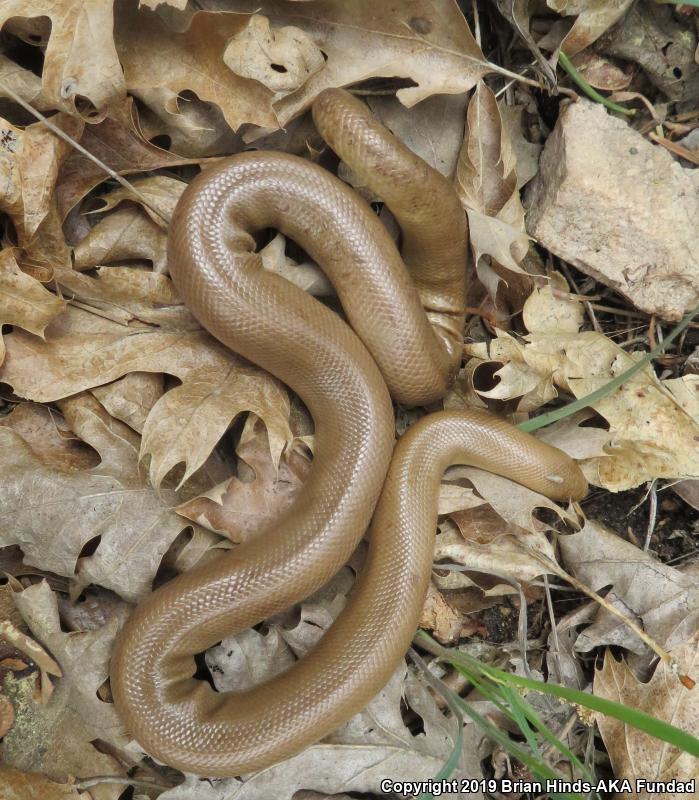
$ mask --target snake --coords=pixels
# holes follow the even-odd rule
[[[304,402],[314,422],[314,455],[309,476],[291,507],[268,530],[163,584],[136,606],[118,635],[111,663],[111,688],[116,709],[128,733],[155,759],[189,773],[207,776],[240,776],[274,765],[322,739],[364,707],[384,687],[404,657],[417,628],[431,576],[441,478],[448,465],[463,464],[489,470],[558,501],[580,500],[588,491],[585,478],[574,459],[484,409],[440,410],[422,417],[396,442],[394,404],[425,407],[442,399],[452,384],[462,362],[469,239],[467,218],[452,183],[394,136],[357,97],[342,89],[324,89],[311,105],[314,124],[331,150],[349,167],[356,183],[382,199],[401,229],[400,249],[388,228],[359,192],[310,158],[266,150],[240,152],[205,169],[188,185],[177,204],[168,235],[168,266],[175,287],[200,324],[229,348],[282,381]],[[282,674],[241,692],[218,692],[196,676],[195,655],[308,597],[330,580],[346,563],[368,530],[369,549],[346,606],[315,647]],[[274,228],[299,245],[324,271],[337,293],[345,317],[262,265],[255,234]]]

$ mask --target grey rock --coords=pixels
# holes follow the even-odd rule
[[[583,100],[564,108],[541,156],[539,174],[528,188],[525,199],[527,232],[552,252],[629,299],[638,309],[674,322],[699,302],[699,170],[682,167],[668,151],[649,142],[624,120],[611,116],[601,105]]]

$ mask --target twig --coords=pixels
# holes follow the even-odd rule
[[[370,89],[352,88],[348,90],[353,96],[364,97],[395,96],[396,92],[395,88],[387,89]]]
[[[150,200],[128,181],[91,153],[32,106],[7,86],[4,82],[0,81],[0,86],[5,94],[38,120],[49,130],[95,164],[121,185],[129,192],[136,197],[148,208],[160,217],[166,224],[170,224],[170,217],[152,204]]]
[[[662,123],[662,117],[659,116],[657,111],[651,102],[641,92],[617,91],[612,93],[610,100],[612,97],[615,101],[624,102],[636,99],[643,103],[649,111],[654,124]]]
[[[620,316],[642,319],[647,319],[647,315],[642,313],[617,307],[598,304],[591,304],[595,310]]]
[[[66,302],[74,306],[82,309],[97,316],[104,318],[126,327],[129,327],[129,323],[119,318],[114,314],[110,314],[108,310],[104,309],[76,300],[73,298],[67,298]]]
[[[567,292],[552,286],[551,289],[553,296],[558,299],[571,300],[579,302],[590,302],[602,299],[600,294],[589,295],[581,292],[571,277],[571,284],[576,288],[576,292]],[[565,272],[564,266],[565,262],[561,262],[561,265]]]
[[[553,642],[553,654],[559,669],[559,674],[562,674],[560,662],[560,646],[552,598],[548,579],[548,575],[545,571],[542,577],[545,585],[545,595],[551,626],[551,635]]]
[[[652,348],[655,348],[661,345],[657,342],[656,334],[657,330],[655,314],[653,314],[650,319],[648,326],[648,333],[649,343]]]
[[[474,20],[474,37],[480,49],[481,47],[481,35],[479,13],[478,8],[478,4],[477,0],[472,0],[472,8]]]
[[[656,490],[658,478],[654,478],[651,483],[648,494],[650,502],[649,506],[649,518],[643,550],[645,552],[647,552],[649,548],[651,538],[655,527],[657,515],[657,492]]]
[[[526,78],[519,74],[511,71],[482,57],[473,56],[462,51],[449,47],[439,45],[413,30],[410,26],[407,21],[403,21],[403,25],[409,32],[410,38],[417,40],[432,49],[455,57],[461,59],[466,62],[475,64],[481,69],[485,66],[488,71],[497,73],[538,89],[542,91],[546,91],[547,87],[540,83]]]
[[[486,62],[488,69],[509,78],[513,80],[543,91],[546,91],[546,87],[539,82],[525,77],[518,73],[513,72],[492,62]]]
[[[571,89],[566,89],[566,86],[556,86],[556,93],[564,95],[572,100],[578,100],[579,95]],[[508,90],[512,86],[521,81],[521,76],[518,78],[514,78],[506,83],[502,88],[495,92],[495,98],[496,100]],[[537,65],[536,59],[523,69],[526,71]]]
[[[173,788],[173,785],[159,784],[151,781],[119,776],[98,776],[91,778],[76,782],[70,785],[74,788],[81,790],[86,789],[106,783],[124,785],[128,785],[146,789],[154,789],[162,791],[166,791]]]
[[[637,344],[646,344],[648,341],[648,337],[645,335],[638,335],[618,344],[621,348],[625,348],[633,346]]]
[[[560,567],[556,562],[534,549],[519,542],[520,546],[530,555],[543,564],[552,572],[575,587],[580,591],[593,599],[600,605],[623,622],[630,629],[663,661],[674,668],[675,663],[669,653],[656,642],[632,620],[617,608],[596,592]]]

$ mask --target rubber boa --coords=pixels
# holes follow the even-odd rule
[[[258,770],[289,757],[323,737],[363,707],[383,687],[403,657],[417,626],[430,576],[441,474],[449,464],[471,464],[507,477],[556,500],[580,499],[588,490],[582,473],[570,457],[482,410],[440,412],[422,418],[395,444],[393,400],[421,406],[442,398],[459,367],[462,351],[468,236],[465,215],[451,184],[385,129],[360,101],[341,89],[323,91],[313,105],[313,118],[322,136],[359,179],[386,202],[402,231],[401,252],[367,202],[334,175],[305,159],[271,151],[237,154],[199,175],[181,196],[169,232],[168,255],[171,276],[186,305],[211,334],[291,387],[307,405],[315,423],[315,456],[309,478],[293,507],[266,533],[168,582],[138,605],[119,635],[110,668],[115,705],[128,731],[150,755],[174,767],[205,776],[234,776]],[[371,523],[368,558],[346,607],[318,645],[284,674],[242,693],[216,693],[207,682],[194,679],[194,655],[303,599],[327,582],[346,562]],[[323,268],[336,290],[350,325],[314,298],[263,267],[252,234],[273,227],[298,243]]]

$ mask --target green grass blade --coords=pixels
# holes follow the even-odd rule
[[[539,780],[560,780],[564,777],[544,762],[536,758],[527,750],[516,743],[505,733],[488,721],[465,701],[456,694],[455,699],[465,715],[481,728],[487,735],[507,752],[528,768],[533,775],[537,775]],[[582,796],[577,793],[561,795],[568,800],[583,800]]]
[[[522,712],[526,715],[528,720],[538,733],[557,749],[560,753],[579,769],[582,775],[591,783],[595,783],[594,775],[589,770],[567,746],[564,742],[557,737],[540,718],[532,706],[528,703],[516,693],[517,700],[521,706]]]
[[[578,85],[587,96],[613,111],[629,116],[635,115],[635,110],[626,108],[608,99],[595,90],[583,77],[578,71],[563,51],[560,50],[558,60],[561,65],[570,76],[573,81]]]
[[[470,671],[464,672],[469,681],[484,697],[495,705],[498,710],[518,725],[534,753],[538,753],[536,740],[527,737],[530,722],[540,735],[558,749],[558,751],[580,770],[587,780],[594,784],[594,777],[585,766],[565,744],[559,739],[555,735],[538,716],[533,708],[514,690],[504,687],[500,684],[489,684],[482,680],[482,676]],[[515,712],[515,708],[520,710],[526,719],[522,720],[520,715]],[[503,699],[507,700],[509,707],[503,703]]]
[[[542,760],[541,754],[536,736],[530,725],[528,720],[522,709],[518,699],[517,691],[511,687],[501,687],[502,695],[509,704],[511,716],[523,735],[532,753],[537,759]]]
[[[665,339],[631,367],[593,392],[562,407],[535,417],[519,424],[518,427],[524,431],[531,432],[567,417],[576,412],[592,405],[615,390],[639,372],[655,358],[663,353],[667,348],[685,329],[699,312],[699,305],[687,314],[679,324],[669,333]]]
[[[564,777],[541,760],[535,757],[527,750],[512,740],[507,734],[496,727],[482,716],[457,694],[429,671],[424,661],[412,648],[408,654],[420,669],[429,685],[443,697],[458,720],[463,736],[463,717],[467,716],[487,734],[490,738],[501,746],[513,757],[529,768],[532,774],[540,775],[542,780],[548,780],[563,779]],[[459,753],[454,757],[457,752],[455,747],[450,761],[455,757],[454,765],[448,770],[449,761],[439,772],[436,779],[448,778],[457,762]],[[579,794],[565,795],[566,800],[584,800]],[[417,800],[428,800],[432,797],[431,793],[423,793]],[[430,637],[425,634],[430,641]]]
[[[442,647],[425,632],[420,630],[418,637],[423,646],[453,665],[467,677],[474,671],[479,671],[494,681],[507,685],[513,685],[561,698],[567,701],[607,715],[674,746],[699,758],[699,740],[691,734],[652,716],[629,706],[584,692],[555,684],[546,683],[522,677],[481,663],[464,653],[454,653]]]
[[[429,685],[442,696],[454,715],[458,727],[454,745],[448,759],[434,777],[435,781],[445,780],[450,777],[457,766],[463,750],[464,736],[464,724],[463,715],[458,705],[444,683],[431,674],[422,658],[411,648],[409,654],[412,659],[421,671]],[[429,791],[420,794],[417,800],[432,800],[433,796]]]
[[[538,744],[530,729],[529,723],[533,724],[537,732],[544,738],[552,744],[579,769],[586,779],[594,784],[594,777],[564,743],[560,741],[539,717],[531,706],[513,689],[497,684],[490,684],[482,680],[482,676],[469,671],[467,677],[469,681],[480,693],[483,697],[493,703],[499,711],[517,725],[525,737],[533,753],[539,757]],[[505,704],[502,700],[506,700],[509,705]]]

